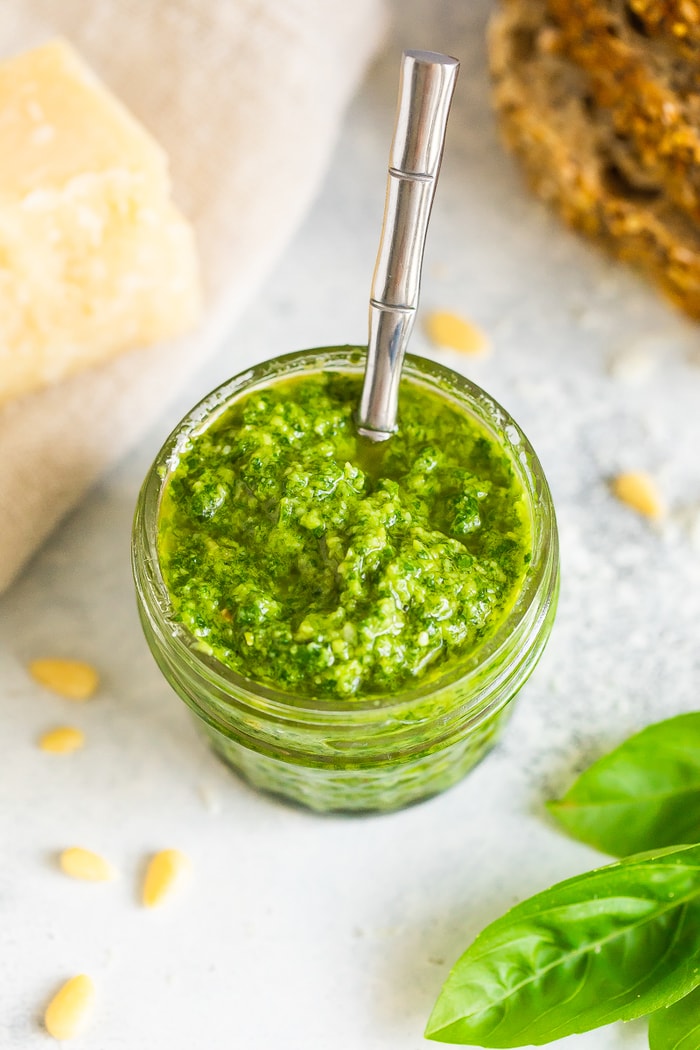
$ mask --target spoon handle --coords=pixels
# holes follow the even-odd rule
[[[418,304],[425,240],[442,156],[446,126],[459,66],[457,59],[438,53],[409,49],[403,53],[396,121],[390,155],[384,215],[378,254],[370,292],[368,357],[357,419],[359,433],[375,441],[387,440],[396,428],[400,374],[407,345],[413,326]]]

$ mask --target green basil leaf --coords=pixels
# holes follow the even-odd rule
[[[426,1037],[439,1041],[497,1048],[539,1044],[613,1022],[642,1016],[675,1002],[700,984],[700,844],[635,856],[563,882],[523,902],[486,928],[457,962],[440,993],[426,1028]]]
[[[649,1023],[649,1042],[650,1050],[698,1050],[700,1046],[700,988],[696,988],[693,992],[666,1008],[659,1010],[651,1015]]]
[[[624,856],[641,851],[700,841],[700,712],[678,716],[651,726],[629,739],[582,774],[562,799],[548,804],[549,811],[571,836],[614,856]]]

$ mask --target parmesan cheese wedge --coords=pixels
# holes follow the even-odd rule
[[[177,335],[194,322],[199,302],[197,259],[192,231],[171,203],[166,155],[152,137],[101,83],[68,44],[58,39],[0,64],[0,403],[135,347],[147,345]]]

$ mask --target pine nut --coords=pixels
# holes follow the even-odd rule
[[[645,517],[657,520],[664,516],[666,509],[656,484],[650,476],[643,472],[627,472],[619,475],[612,480],[611,486],[613,494],[621,501]]]
[[[59,866],[63,872],[73,878],[89,881],[111,881],[116,877],[116,873],[111,864],[98,854],[80,847],[72,847],[62,851],[59,856]]]
[[[38,745],[41,750],[54,753],[69,753],[84,747],[85,737],[80,729],[68,726],[58,727],[43,734],[39,740]]]
[[[94,693],[98,684],[98,676],[96,670],[90,665],[81,661],[47,658],[32,661],[29,665],[29,673],[39,684],[65,698],[82,701],[90,698]]]
[[[57,1040],[66,1040],[78,1035],[84,1029],[94,1002],[95,990],[92,980],[84,973],[68,980],[54,996],[45,1011],[44,1022],[47,1032]]]
[[[159,852],[152,856],[148,865],[144,882],[142,899],[145,906],[150,908],[161,904],[184,880],[190,869],[189,859],[180,851],[173,849],[167,849]]]
[[[430,341],[437,346],[475,355],[487,353],[489,348],[487,339],[483,332],[465,319],[453,313],[442,311],[437,311],[428,314],[424,322],[425,332]]]

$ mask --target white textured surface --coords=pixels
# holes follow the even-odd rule
[[[483,926],[519,899],[605,859],[559,835],[542,817],[542,803],[590,759],[648,722],[697,707],[700,678],[700,553],[698,542],[700,399],[699,335],[640,282],[567,233],[524,192],[517,173],[497,145],[488,109],[483,44],[486,2],[411,0],[349,118],[330,178],[308,222],[261,297],[188,393],[129,458],[94,490],[1,602],[2,657],[0,787],[3,794],[0,881],[0,1046],[5,1050],[37,1050],[50,1044],[39,1023],[44,1004],[63,978],[84,970],[93,976],[101,999],[92,1027],[75,1050],[271,1050],[421,1050],[423,1025],[449,966]],[[140,480],[171,425],[198,396],[249,362],[305,346],[363,340],[366,298],[378,235],[400,46],[448,49],[464,62],[432,224],[422,306],[462,311],[489,333],[494,349],[487,359],[441,358],[466,369],[511,410],[539,450],[558,506],[563,552],[562,602],[550,645],[526,690],[502,744],[465,782],[443,796],[398,814],[371,818],[320,818],[259,797],[227,773],[202,747],[181,704],[163,683],[139,632],[128,568],[130,518]],[[51,654],[82,657],[98,665],[105,681],[97,699],[81,707],[44,693],[25,676],[26,660]],[[147,853],[170,845],[188,852],[195,870],[188,892],[156,914],[138,907],[138,882]],[[605,478],[621,468],[650,470],[674,508],[671,522],[659,533],[610,498]],[[123,873],[116,884],[73,883],[55,870],[55,851],[76,843],[104,852]],[[645,1024],[637,1021],[561,1041],[568,1050],[644,1050]],[[73,756],[46,755],[34,746],[40,732],[64,721],[84,727],[88,747]],[[431,352],[418,331],[413,350]]]

